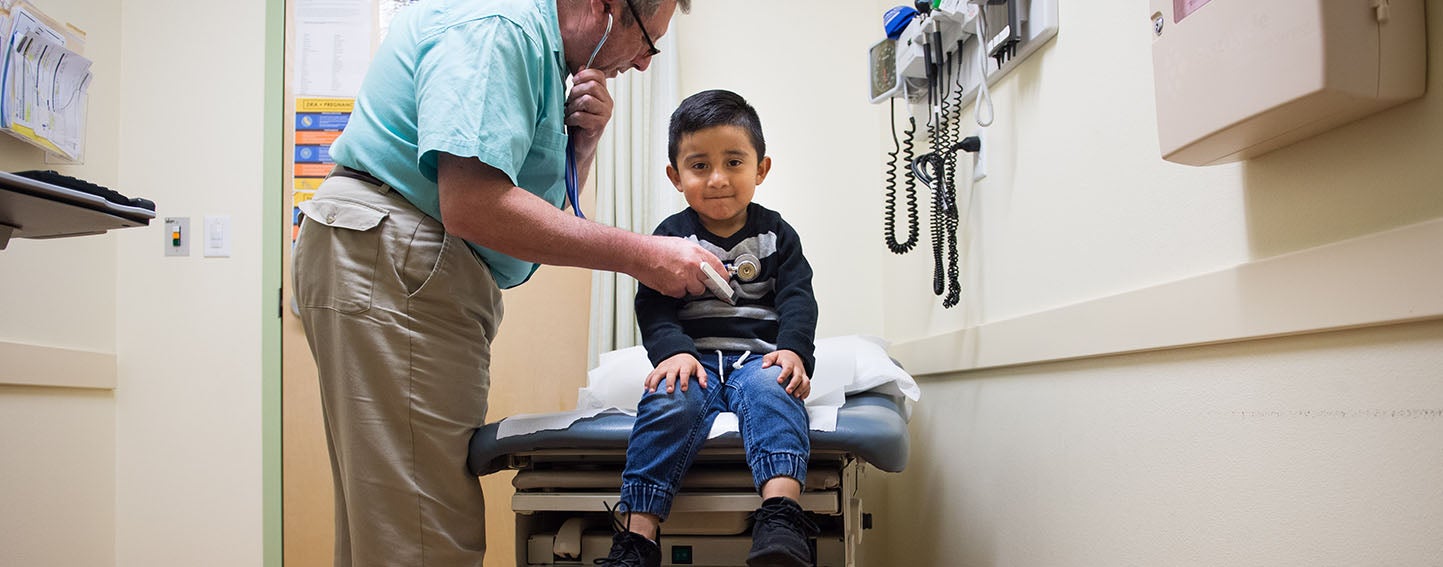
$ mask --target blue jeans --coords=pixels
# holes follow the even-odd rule
[[[732,368],[740,356],[726,355],[720,375],[715,352],[701,356],[708,378],[708,387],[703,389],[693,376],[685,393],[678,387],[669,395],[662,383],[656,391],[643,394],[629,443],[620,499],[630,512],[654,514],[665,521],[682,478],[705,441],[715,418],[723,410],[737,414],[749,466],[758,492],[766,481],[779,476],[790,477],[804,484],[810,447],[808,418],[803,401],[789,395],[778,381],[780,365],[762,369],[762,356],[756,355],[746,358],[740,368]]]

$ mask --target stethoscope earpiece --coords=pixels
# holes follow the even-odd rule
[[[586,65],[583,69],[590,68],[600,50],[604,45],[608,38],[613,26],[613,17],[608,10],[606,14],[607,18],[607,23],[600,41],[592,51]]]

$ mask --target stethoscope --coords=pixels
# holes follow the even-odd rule
[[[760,266],[758,258],[752,254],[747,253],[739,255],[732,263],[724,263],[724,265],[732,276],[744,283],[748,283],[754,281],[760,274]]]
[[[572,207],[576,217],[586,219],[579,206],[579,178],[577,170],[577,164],[573,139],[570,135],[568,127],[567,152],[565,178],[567,192],[566,196]],[[607,23],[602,38],[591,53],[589,58],[582,70],[590,68],[600,50],[608,38],[613,25],[613,16],[607,12]]]

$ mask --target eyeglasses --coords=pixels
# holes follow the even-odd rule
[[[634,5],[633,0],[626,0],[626,3],[633,17],[641,31],[643,37],[649,48],[647,57],[653,57],[660,53],[651,37],[642,23],[642,19]]]

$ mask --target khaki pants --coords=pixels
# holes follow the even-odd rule
[[[484,423],[489,385],[490,346],[502,316],[501,294],[488,269],[461,239],[445,234],[441,223],[423,214],[393,190],[345,177],[331,176],[302,208],[306,215],[294,253],[296,294],[308,340],[318,366],[323,410],[335,484],[336,566],[481,566],[485,545],[483,497],[478,479],[468,473],[466,463],[470,435]]]

